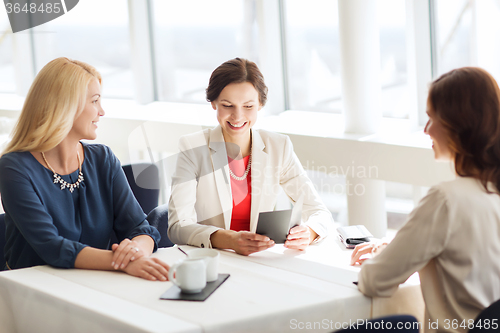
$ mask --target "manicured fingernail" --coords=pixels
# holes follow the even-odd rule
[[[114,268],[117,269],[118,269],[118,265],[115,265]]]
[[[124,264],[121,264],[121,265],[122,270],[125,266]]]
[[[167,279],[164,277],[161,278],[162,281],[166,281]]]
[[[114,266],[115,264],[115,262],[113,262],[112,261],[111,266]]]
[[[135,257],[131,257],[131,261],[134,261],[135,259]]]

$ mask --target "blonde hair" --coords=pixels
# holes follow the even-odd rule
[[[12,133],[12,139],[2,154],[17,151],[33,151],[38,152],[47,151],[55,147],[67,136],[71,129],[75,118],[82,112],[85,105],[89,83],[95,78],[102,84],[102,78],[95,68],[83,62],[62,57],[53,60],[43,67],[36,77],[28,93],[20,116]]]

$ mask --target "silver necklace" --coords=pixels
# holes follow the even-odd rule
[[[79,173],[77,181],[75,183],[71,184],[62,179],[60,175],[57,174],[47,161],[43,152],[41,152],[43,159],[47,165],[49,169],[53,172],[54,182],[54,184],[60,184],[60,189],[63,190],[67,188],[72,194],[75,188],[79,188],[80,183],[84,181],[84,179],[81,167],[80,158],[78,151],[77,152],[77,157],[79,168]]]
[[[229,168],[229,172],[231,177],[236,180],[239,181],[245,180],[246,179],[251,167],[252,158],[252,154],[251,152],[249,159],[248,164],[246,168],[245,173],[244,172],[243,176],[239,177],[234,174],[230,167]]]

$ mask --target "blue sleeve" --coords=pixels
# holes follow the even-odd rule
[[[22,173],[23,167],[19,165],[11,158],[2,158],[0,161],[0,191],[2,198],[4,208],[9,217],[28,243],[34,250],[38,256],[44,260],[47,264],[57,267],[66,268],[72,268],[78,254],[86,245],[82,244],[78,242],[69,240],[60,236],[58,230],[54,224],[52,218],[47,211],[35,190],[30,178]]]
[[[153,253],[157,250],[160,237],[158,230],[154,227],[150,225],[146,219],[146,215],[137,201],[129,185],[119,161],[108,147],[109,160],[112,166],[113,174],[113,198],[114,220],[113,227],[119,241],[127,238],[131,239],[140,235],[148,235],[154,240],[154,248]]]

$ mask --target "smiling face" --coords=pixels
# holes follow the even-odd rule
[[[89,84],[84,108],[77,118],[74,120],[72,129],[69,134],[77,137],[78,140],[82,139],[93,140],[97,138],[97,124],[99,120],[105,113],[101,106],[101,87],[97,79],[93,79]]]
[[[448,137],[446,130],[439,119],[428,102],[428,107],[427,112],[429,119],[424,129],[424,133],[430,136],[433,142],[432,147],[434,151],[436,161],[448,161],[452,160],[453,154],[449,148],[449,144]]]
[[[259,102],[259,95],[257,91],[250,82],[244,82],[242,83],[232,83],[226,86],[215,101],[211,102],[213,109],[217,111],[217,118],[221,126],[225,141],[237,144],[241,147],[250,143],[250,129],[257,120],[257,112],[263,107]]]

